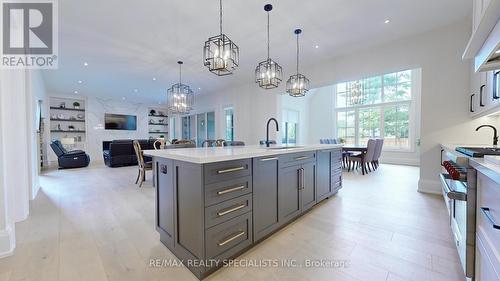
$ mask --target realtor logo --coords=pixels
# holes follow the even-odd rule
[[[56,0],[45,0],[23,1],[15,0],[11,1],[5,0],[0,0],[1,8],[2,36],[0,68],[16,69],[23,68],[52,69],[57,68],[57,4]]]

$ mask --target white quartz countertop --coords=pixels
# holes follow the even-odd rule
[[[199,164],[218,162],[258,157],[277,155],[291,153],[296,153],[335,148],[343,147],[341,144],[314,144],[310,145],[298,145],[298,146],[285,149],[271,149],[276,146],[269,148],[263,146],[243,146],[221,147],[188,148],[155,150],[145,150],[144,155],[149,156],[158,157],[189,162]]]

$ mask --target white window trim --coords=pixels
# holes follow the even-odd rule
[[[381,138],[384,138],[385,129],[384,116],[384,108],[388,106],[409,104],[409,134],[408,138],[410,144],[409,148],[400,148],[402,149],[384,146],[383,151],[387,152],[416,153],[416,126],[417,122],[416,117],[417,103],[420,98],[420,88],[419,84],[421,79],[419,69],[411,69],[411,99],[406,101],[386,102],[363,105],[357,105],[345,107],[337,107],[336,100],[337,102],[337,91],[336,87],[333,87],[334,101],[333,109],[334,127],[335,136],[338,137],[337,118],[337,113],[340,112],[355,111],[355,143],[359,144],[359,109],[368,108],[379,107],[381,108],[380,123],[380,130]],[[381,94],[382,101],[384,96],[384,83],[382,78]],[[391,73],[386,73],[368,77],[382,76]]]
[[[223,136],[222,138],[226,140],[227,135],[227,131],[228,127],[227,128],[226,111],[228,109],[232,109],[233,117],[233,128],[232,126],[233,134],[233,140],[237,139],[236,138],[235,122],[236,118],[236,114],[234,105],[230,104],[231,105],[227,105],[223,106],[223,115],[222,113],[223,120],[222,124],[224,124],[223,127]]]

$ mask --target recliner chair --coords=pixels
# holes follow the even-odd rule
[[[79,150],[67,151],[63,146],[59,140],[54,140],[50,145],[52,149],[58,158],[58,164],[60,169],[77,168],[86,167],[90,164],[90,159],[89,155],[84,152],[85,151]]]

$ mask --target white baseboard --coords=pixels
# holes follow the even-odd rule
[[[380,163],[385,164],[403,165],[416,166],[420,166],[420,162],[419,159],[398,158],[397,158],[380,158]]]
[[[441,185],[440,181],[436,180],[433,180],[419,179],[418,186],[418,191],[423,193],[438,194],[442,194],[441,189]]]
[[[0,258],[1,258],[13,255],[15,247],[15,232],[10,226],[3,230],[0,230]]]

